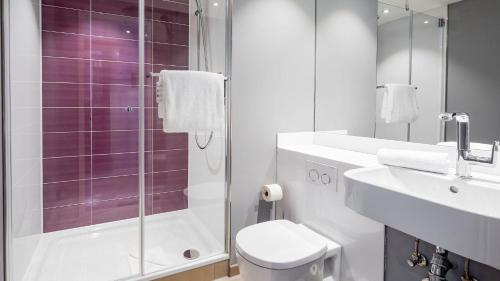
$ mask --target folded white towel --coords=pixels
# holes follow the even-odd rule
[[[386,84],[384,88],[384,93],[381,110],[381,118],[387,123],[413,123],[418,117],[418,107],[415,87],[410,85],[400,84]]]
[[[160,72],[160,77],[157,87],[158,117],[163,119],[163,132],[179,132],[214,131],[222,129],[224,125],[224,78],[222,75],[215,73],[195,71],[186,71],[164,70]]]
[[[417,151],[389,149],[380,149],[377,154],[378,161],[382,164],[407,168],[438,173],[446,174],[450,172],[450,166],[451,162],[448,158],[448,153]]]

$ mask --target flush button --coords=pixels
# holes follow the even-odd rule
[[[321,180],[322,184],[327,185],[331,183],[331,177],[327,174],[325,173],[321,175]]]
[[[314,169],[310,169],[312,170],[309,170],[309,177],[312,182],[317,182],[319,179],[320,178],[318,170]]]

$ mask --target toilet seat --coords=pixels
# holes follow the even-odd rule
[[[253,225],[243,229],[236,235],[236,249],[243,258],[258,266],[270,269],[288,269],[298,267],[321,258],[327,253],[327,245],[324,240],[317,239],[317,234],[307,228],[301,226],[286,220],[277,220]]]

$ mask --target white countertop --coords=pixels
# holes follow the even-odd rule
[[[361,167],[369,167],[376,166],[380,165],[377,160],[376,155],[352,151],[343,149],[339,149],[325,146],[321,145],[311,144],[299,144],[297,145],[283,145],[278,147],[279,150],[284,150],[327,159],[346,163]]]

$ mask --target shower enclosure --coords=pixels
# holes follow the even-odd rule
[[[378,29],[377,68],[377,85],[383,85],[389,83],[411,84],[417,87],[417,99],[419,107],[419,114],[418,119],[410,124],[399,123],[387,124],[380,116],[383,94],[382,89],[376,92],[376,128],[374,136],[378,138],[436,144],[444,139],[444,126],[435,116],[444,111],[446,82],[446,38],[447,34],[446,19],[439,16],[437,12],[418,12],[403,7],[399,7],[379,1],[378,6]]]
[[[227,259],[228,253],[230,130],[230,29],[231,1],[203,0],[3,0],[4,47],[3,56],[5,60],[3,107],[4,121],[6,272],[7,280],[138,280],[164,276]],[[164,133],[155,100],[155,73],[165,70],[200,70],[223,73],[228,79],[225,90],[226,124],[224,131]]]

